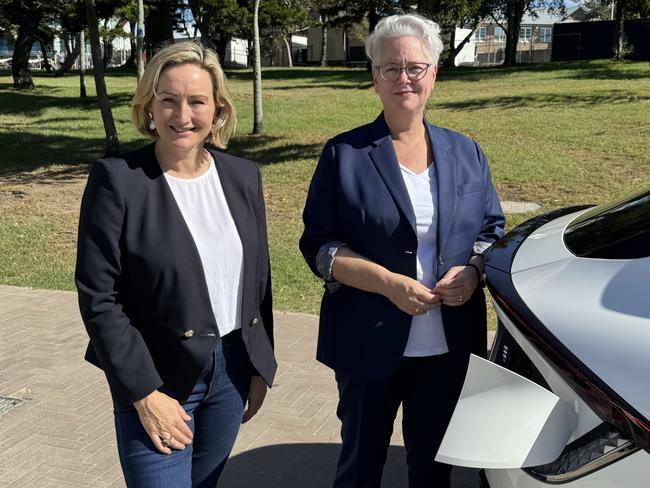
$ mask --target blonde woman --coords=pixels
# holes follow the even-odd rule
[[[241,425],[259,410],[276,370],[273,348],[270,275],[261,177],[256,164],[207,147],[207,143],[224,149],[235,123],[235,108],[216,54],[196,43],[182,42],[162,48],[150,61],[133,97],[132,111],[135,127],[154,142],[122,157],[98,160],[91,169],[81,208],[76,273],[80,310],[90,338],[86,359],[104,370],[113,397],[118,450],[126,482],[129,487],[215,487]]]

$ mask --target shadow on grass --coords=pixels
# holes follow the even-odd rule
[[[370,75],[365,69],[351,68],[314,68],[299,67],[295,68],[262,68],[262,80],[284,80],[311,79],[326,78],[331,81],[352,82],[356,81],[360,82],[367,81]],[[228,70],[227,68],[226,73],[228,78],[233,80],[252,81],[253,75],[251,70]]]
[[[512,96],[477,98],[453,102],[435,101],[431,105],[438,108],[472,111],[493,108],[510,109],[539,106],[586,107],[603,104],[635,103],[641,101],[650,100],[650,96],[643,96],[633,92],[618,90],[614,91],[605,91],[595,94],[576,95],[568,93],[564,94],[534,94],[523,96]]]
[[[241,157],[255,161],[262,165],[269,165],[273,164],[293,161],[299,159],[317,159],[320,155],[322,148],[322,144],[313,143],[309,144],[283,143],[284,137],[268,135],[241,135],[231,139],[226,152]]]
[[[219,488],[306,488],[331,488],[341,444],[313,443],[303,444],[280,444],[255,449],[235,455],[228,461],[219,482]],[[408,485],[405,455],[405,449],[400,446],[390,446],[386,465],[384,469],[382,487],[399,487]],[[454,468],[451,485],[466,488],[479,488],[477,470],[458,468]]]
[[[104,138],[84,138],[72,136],[51,136],[23,130],[10,133],[0,133],[0,145],[3,149],[0,158],[0,177],[8,181],[25,182],[31,179],[47,180],[54,182],[77,177],[86,173],[90,163],[103,156],[105,142]],[[231,140],[226,152],[241,157],[253,160],[262,165],[267,165],[293,161],[299,159],[317,159],[322,148],[320,144],[306,144],[286,143],[282,137],[267,135],[258,136],[246,135],[236,137]],[[147,144],[146,140],[136,140],[120,146],[120,152],[125,153]],[[25,173],[48,167],[54,164],[63,166],[33,175]]]
[[[47,135],[24,130],[8,133],[0,132],[0,145],[2,152],[0,159],[0,177],[8,181],[27,181],[31,179],[47,180],[54,182],[77,177],[86,173],[90,163],[104,155],[105,143],[105,138],[85,138],[73,136]],[[145,144],[142,140],[120,145],[121,152],[127,152]],[[31,175],[25,173],[48,167],[52,165],[62,165],[60,167]]]
[[[83,98],[56,95],[62,90],[57,87],[40,87],[33,90],[21,90],[13,89],[10,84],[2,83],[0,87],[0,115],[17,115],[38,116],[48,109],[78,110],[85,111],[99,110],[96,97],[89,97]],[[117,93],[109,96],[112,107],[130,104],[132,94],[122,93]]]
[[[264,90],[272,90],[276,91],[280,90],[305,89],[320,89],[325,88],[347,90],[366,90],[373,87],[373,83],[366,80],[366,83],[352,84],[328,83],[320,83],[316,82],[297,85],[275,86],[265,87]]]
[[[631,63],[626,61],[618,62],[610,60],[593,60],[587,61],[552,62],[548,63],[527,64],[505,67],[501,66],[479,67],[440,67],[438,81],[450,80],[477,81],[489,79],[494,79],[519,73],[545,73],[554,74],[557,78],[582,80],[593,79],[629,80],[647,78],[650,74],[650,69],[641,63]]]

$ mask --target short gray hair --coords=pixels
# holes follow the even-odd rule
[[[440,35],[440,28],[438,24],[431,20],[419,15],[411,14],[403,14],[386,17],[379,21],[375,29],[368,37],[366,41],[366,53],[369,59],[373,62],[379,55],[382,44],[386,39],[395,38],[405,36],[412,36],[421,40],[423,45],[430,55],[430,61],[436,66],[443,48],[443,44]]]

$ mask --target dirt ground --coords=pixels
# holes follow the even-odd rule
[[[0,176],[0,216],[9,216],[26,212],[33,216],[46,215],[67,217],[78,214],[81,198],[86,181],[88,166],[71,167],[60,165],[52,165],[34,171],[15,174],[8,176]]]

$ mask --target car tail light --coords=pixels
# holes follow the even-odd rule
[[[559,458],[551,463],[523,469],[531,476],[547,483],[554,484],[565,483],[579,478],[599,469],[639,450],[639,446],[632,441],[626,438],[612,426],[607,424],[601,424],[594,429],[566,446]]]

